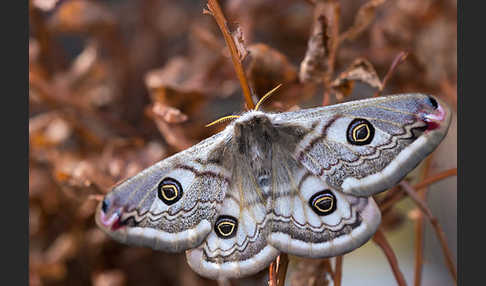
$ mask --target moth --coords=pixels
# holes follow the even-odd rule
[[[355,101],[330,106],[280,113],[270,113],[254,110],[244,113],[220,132],[185,150],[159,162],[114,187],[100,203],[96,212],[96,221],[103,231],[119,242],[175,253],[186,251],[187,262],[193,270],[203,276],[214,279],[243,277],[259,272],[270,264],[281,252],[303,257],[320,258],[338,256],[358,248],[371,238],[380,224],[381,214],[372,196],[395,185],[437,147],[447,132],[450,121],[450,112],[444,103],[434,97],[422,94],[402,94]]]

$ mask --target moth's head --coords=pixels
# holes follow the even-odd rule
[[[156,180],[150,176],[138,174],[137,175],[116,185],[103,199],[99,204],[96,211],[95,220],[99,227],[108,234],[118,240],[125,241],[127,234],[127,229],[138,225],[137,221],[141,220],[143,215],[149,211],[156,197],[156,192],[151,190],[156,188],[157,184]]]
[[[255,128],[260,129],[265,126],[270,127],[272,126],[271,120],[267,114],[261,111],[256,111],[252,110],[241,115],[238,119],[233,122],[233,127],[236,133],[240,133],[244,131],[249,132],[254,132]]]
[[[407,147],[411,152],[417,152],[414,146],[423,146],[425,155],[433,151],[442,140],[447,133],[450,124],[451,116],[450,110],[445,103],[441,100],[432,96],[424,94],[406,94],[404,95],[398,95],[394,101],[392,95],[389,101],[385,100],[377,104],[387,109],[401,113],[406,118],[409,116],[406,129],[411,132],[410,139],[415,142]]]
[[[252,110],[242,114],[238,119],[233,122],[236,124],[241,124],[250,125],[261,124],[266,122],[270,122],[267,114],[261,111],[258,111]]]
[[[122,196],[123,192],[117,191],[116,187],[109,193],[108,193],[98,205],[95,218],[98,225],[101,229],[107,233],[115,232],[126,227],[128,222],[123,221],[123,215],[128,211],[129,206]]]
[[[424,133],[433,133],[437,132],[444,133],[444,128],[446,131],[450,123],[450,111],[446,104],[442,101],[432,96],[428,95],[424,95],[422,99],[419,104],[420,106],[418,114],[420,120],[426,124],[424,129]]]

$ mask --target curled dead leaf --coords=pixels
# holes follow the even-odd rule
[[[345,70],[332,82],[331,86],[336,94],[336,98],[341,101],[352,92],[354,81],[360,81],[369,85],[379,90],[383,89],[382,88],[382,84],[372,64],[367,60],[363,58],[358,58]]]
[[[187,122],[187,115],[181,113],[180,110],[174,108],[159,104],[158,111],[163,116],[159,116],[154,113],[154,106],[146,110],[147,115],[153,119],[157,126],[160,132],[164,137],[168,144],[175,148],[177,150],[183,150],[188,148],[196,143],[198,139],[194,138],[194,134],[190,135],[186,132],[190,125],[199,124],[195,122]],[[159,111],[163,109],[163,112]],[[168,119],[169,121],[165,120]]]
[[[333,67],[334,65],[337,39],[339,31],[339,19],[340,7],[338,2],[331,1],[329,2],[317,2],[314,9],[314,21],[311,36],[309,37],[307,50],[303,61],[301,62],[299,74],[299,78],[302,83],[309,82],[319,83],[326,80],[333,72]]]
[[[121,286],[126,284],[126,279],[125,274],[120,270],[116,269],[114,270],[110,270],[104,271],[100,273],[95,274],[92,278],[92,282],[94,286]]]
[[[33,6],[45,12],[47,12],[53,10],[59,1],[60,0],[32,0],[31,2]]]
[[[146,113],[155,123],[157,127],[164,137],[168,144],[178,150],[182,150],[187,148],[210,135],[213,129],[207,128],[202,128],[209,120],[203,108],[208,104],[208,97],[205,92],[203,76],[195,74],[188,59],[178,57],[169,61],[163,68],[151,71],[145,76],[145,82],[149,90],[153,104],[146,108]],[[196,132],[187,132],[187,130],[193,130]]]
[[[153,104],[152,110],[154,115],[161,118],[161,119],[170,124],[177,123],[182,123],[187,121],[188,120],[188,116],[184,114],[178,109],[168,106],[158,102],[157,102]]]
[[[69,1],[63,1],[49,20],[48,24],[51,29],[56,32],[67,33],[99,32],[105,29],[110,29],[116,24],[116,20],[113,14],[105,5],[100,2],[77,0],[73,0]]]
[[[332,276],[332,267],[328,259],[321,259],[319,260],[315,259],[301,258],[291,260],[291,264],[293,269],[289,276],[287,280],[290,282],[290,285],[303,286],[325,286],[330,285],[330,280]]]
[[[387,1],[385,0],[370,0],[360,7],[355,18],[353,25],[346,31],[340,36],[339,41],[349,40],[353,40],[359,36],[362,32],[368,28],[375,17],[377,9]]]
[[[300,101],[312,97],[315,92],[315,86],[312,84],[302,84],[298,82],[298,76],[296,67],[292,65],[285,55],[265,44],[258,43],[248,47],[250,53],[247,71],[250,84],[258,97],[255,102],[265,94],[280,84],[282,84],[281,88],[277,90],[275,94],[264,104],[264,108],[280,111],[284,111],[295,105]]]
[[[63,262],[71,258],[76,255],[78,244],[74,235],[70,233],[64,233],[57,237],[55,241],[50,245],[45,254],[45,262],[50,263],[56,263]]]
[[[288,84],[297,82],[297,72],[295,67],[288,61],[287,57],[275,49],[272,48],[265,44],[259,43],[252,45],[248,48],[251,54],[247,69],[247,72],[250,84],[258,97],[262,97],[265,93],[269,91],[279,84],[283,84],[284,89]]]
[[[243,62],[248,54],[248,51],[245,45],[243,34],[241,27],[236,23],[234,23],[230,29],[231,36],[233,37],[240,61]]]

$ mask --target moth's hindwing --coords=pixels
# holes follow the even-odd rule
[[[272,222],[268,242],[283,252],[300,256],[317,258],[337,256],[350,251],[364,244],[375,232],[381,220],[380,212],[372,197],[358,197],[341,192],[326,183],[319,177],[313,174],[292,157],[290,153],[282,151],[275,152],[274,174],[275,178],[274,189],[270,208],[272,217]]]
[[[422,94],[407,94],[370,99],[330,106],[276,114],[253,111],[246,113],[226,127],[223,131],[186,150],[160,162],[115,187],[100,204],[95,218],[99,226],[116,240],[170,252],[185,251],[189,264],[197,273],[210,278],[242,277],[261,271],[281,252],[307,257],[332,257],[351,251],[368,241],[379,226],[381,215],[371,195],[386,190],[398,182],[435,148],[446,134],[450,121],[450,113],[441,101]]]

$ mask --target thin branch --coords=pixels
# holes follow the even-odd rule
[[[248,109],[254,109],[254,103],[252,99],[250,87],[241,62],[239,57],[237,48],[233,38],[227,27],[227,22],[217,0],[208,0],[207,5],[208,10],[205,11],[213,16],[221,31],[223,35],[230,52],[233,64],[238,78],[243,91],[243,93]]]
[[[373,97],[379,97],[386,86],[386,85],[388,81],[394,73],[396,69],[399,65],[405,61],[409,54],[409,52],[401,51],[395,58],[392,63],[383,80],[381,88],[377,91]]]
[[[422,212],[422,213],[426,215],[433,227],[440,242],[445,258],[446,264],[451,275],[456,285],[457,285],[457,273],[454,264],[451,252],[448,246],[445,235],[436,217],[433,216],[425,201],[421,199],[417,193],[417,191],[406,182],[401,182],[400,186],[409,196],[415,202]]]
[[[394,275],[396,279],[399,286],[406,286],[406,282],[402,273],[399,268],[397,259],[395,254],[389,243],[384,235],[383,231],[379,228],[373,237],[373,241],[382,249],[385,254],[392,269]]]
[[[398,202],[406,196],[403,192],[399,192],[401,190],[397,185],[388,191],[389,196],[381,201],[380,206],[382,213],[386,212]],[[453,168],[429,177],[421,182],[413,186],[414,189],[418,189],[422,188],[449,177],[457,175],[457,168]]]
[[[448,177],[455,176],[457,175],[457,168],[454,168],[447,170],[435,175],[431,176],[426,179],[425,179],[420,183],[417,184],[412,187],[415,189],[419,189],[427,186],[431,184],[444,179]]]
[[[277,286],[277,281],[276,264],[276,260],[270,264],[269,268],[269,278],[268,285],[271,286]]]
[[[420,213],[415,224],[415,260],[414,283],[415,286],[421,286],[423,267],[423,260],[424,238],[424,224],[423,217]],[[430,169],[431,161],[432,156],[429,156],[426,160],[422,180],[427,177]],[[420,201],[424,201],[426,197],[426,188],[422,188],[417,190],[417,194],[414,193]],[[405,181],[401,183],[406,183]]]
[[[231,286],[231,284],[230,280],[226,279],[218,279],[217,282],[218,286]]]
[[[329,91],[325,91],[323,97],[323,99],[322,106],[326,106],[330,105],[331,102],[330,93]]]
[[[333,278],[334,286],[341,286],[342,276],[342,275],[343,255],[339,256],[337,256],[335,262],[335,268]]]
[[[335,276],[335,272],[333,271],[331,263],[331,259],[327,258],[328,259],[324,259],[318,264],[321,264],[323,269],[325,269],[324,273],[325,272],[329,273],[332,276],[330,277],[334,277]]]
[[[284,286],[285,284],[285,280],[289,261],[288,259],[288,255],[284,253],[281,253],[276,259],[276,260],[271,263],[269,267],[269,278],[268,285],[271,286]]]
[[[277,286],[284,286],[285,284],[285,280],[288,267],[289,260],[288,259],[288,255],[284,253],[282,253],[277,257],[276,262],[277,283]]]

